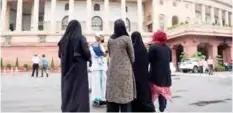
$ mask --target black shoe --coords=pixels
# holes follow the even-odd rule
[[[98,102],[93,102],[92,106],[93,105],[95,107],[100,107],[100,103]]]
[[[102,105],[106,105],[107,104],[106,101],[100,101],[99,104]]]

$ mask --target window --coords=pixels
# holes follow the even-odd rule
[[[128,11],[128,7],[126,5],[125,10],[127,13]]]
[[[94,4],[94,11],[100,11],[100,5],[98,4]]]
[[[176,7],[177,5],[177,1],[175,0],[173,0],[173,6]]]
[[[46,43],[46,36],[40,36],[39,39],[39,43]]]
[[[159,18],[159,22],[160,30],[164,31],[165,29],[164,30],[165,26],[165,15],[161,14],[160,14]]]
[[[102,20],[101,17],[97,16],[96,16],[92,18],[92,30],[97,31],[101,31],[103,26]]]
[[[62,30],[65,30],[66,29],[68,25],[68,21],[69,17],[67,16],[65,16],[62,20]]]
[[[69,3],[66,3],[65,6],[65,11],[68,11],[69,9]]]
[[[161,0],[159,1],[160,5],[163,5],[165,3],[163,2],[165,1]]]
[[[12,37],[11,36],[7,36],[5,39],[5,43],[6,45],[10,45],[11,43]]]
[[[127,17],[126,19],[126,27],[127,31],[130,31],[130,21]]]
[[[185,3],[185,8],[188,8],[189,6],[189,4],[187,3]]]
[[[42,31],[43,31],[44,28],[43,25],[39,25],[39,30]]]
[[[178,24],[178,17],[177,16],[173,16],[172,19],[172,24],[173,26]]]

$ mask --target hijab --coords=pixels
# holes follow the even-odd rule
[[[71,20],[68,25],[66,30],[63,36],[59,42],[58,45],[62,51],[60,52],[65,53],[68,48],[66,47],[70,44],[68,43],[72,43],[74,42],[78,43],[79,40],[83,38],[84,38],[82,34],[81,25],[77,20]]]
[[[111,38],[115,39],[119,37],[124,35],[129,36],[127,32],[125,24],[123,20],[119,19],[115,21],[114,26],[114,32],[112,36],[111,37]]]
[[[135,55],[138,53],[141,54],[139,53],[145,54],[146,53],[147,55],[147,50],[142,40],[142,37],[140,33],[136,31],[137,32],[133,32],[131,36],[134,49]]]
[[[155,43],[161,45],[165,45],[167,42],[167,37],[166,33],[162,31],[157,31],[159,32],[155,32],[153,35],[152,43]]]

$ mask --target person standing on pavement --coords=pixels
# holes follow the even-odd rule
[[[93,102],[93,106],[98,106],[102,105],[106,103],[105,100],[105,88],[106,84],[105,79],[106,74],[105,73],[105,63],[104,59],[105,55],[105,50],[101,42],[102,38],[103,37],[99,34],[98,34],[94,37],[96,38],[96,42],[93,43],[90,47],[90,51],[92,58],[92,66],[90,68],[90,73],[92,88],[91,101]]]
[[[133,70],[136,82],[137,97],[132,103],[132,112],[155,112],[155,108],[153,102],[152,103],[152,98],[151,91],[149,83],[149,76],[148,69],[149,63],[147,50],[142,40],[142,37],[140,33],[138,32],[133,32],[131,36],[134,49],[135,61],[133,64]]]
[[[123,20],[120,19],[115,21],[114,26],[114,34],[109,38],[108,43],[108,50],[110,57],[110,62],[109,67],[107,73],[107,81],[106,92],[107,108],[107,112],[131,112],[131,103],[136,97],[136,87],[135,80],[132,69],[132,65],[134,61],[134,52],[132,43],[131,39],[127,33],[125,24]]]
[[[48,77],[47,69],[48,65],[48,61],[45,55],[43,53],[42,57],[41,68],[41,77],[43,77],[43,76],[44,71],[47,77]]]
[[[159,108],[160,112],[164,112],[166,108],[167,104],[167,100],[171,100],[171,92],[170,88],[172,83],[171,77],[170,62],[172,62],[172,55],[171,50],[166,44],[167,40],[167,36],[165,32],[159,31],[153,34],[153,39],[152,44],[149,48],[149,55],[148,55],[150,66],[149,74],[150,76],[151,87],[153,99],[154,102],[158,97],[159,104]]]
[[[213,67],[213,61],[211,57],[209,57],[207,61],[209,70],[209,75],[213,75],[213,69],[214,65]]]
[[[32,67],[32,77],[34,77],[34,74],[36,70],[36,77],[38,77],[39,61],[39,59],[38,55],[37,56],[36,53],[32,59],[33,64]]]
[[[203,73],[203,64],[204,66],[203,62],[204,63],[203,59],[200,59],[199,62],[199,72],[202,73]]]
[[[88,44],[85,37],[83,36],[80,23],[76,20],[71,20],[69,23],[65,32],[58,44],[59,48],[58,55],[61,60],[61,92],[62,102],[61,108],[62,112],[90,112],[89,97],[88,78],[87,65],[87,61],[89,61],[89,66],[93,65],[92,64],[90,52],[88,46]]]

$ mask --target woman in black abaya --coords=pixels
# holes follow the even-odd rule
[[[155,110],[155,108],[153,104],[152,99],[149,83],[148,68],[149,61],[148,58],[147,50],[142,40],[141,34],[138,32],[134,32],[131,36],[134,49],[135,58],[135,62],[133,64],[133,70],[136,81],[137,97],[132,103],[132,111],[135,112],[154,112]]]
[[[62,112],[88,112],[90,111],[89,104],[89,95],[88,84],[87,65],[87,61],[89,61],[91,66],[91,59],[89,50],[87,46],[86,38],[82,35],[81,27],[80,23],[76,20],[72,20],[68,25],[64,35],[58,44],[59,48],[59,57],[61,60],[61,85],[62,107],[61,105]]]

